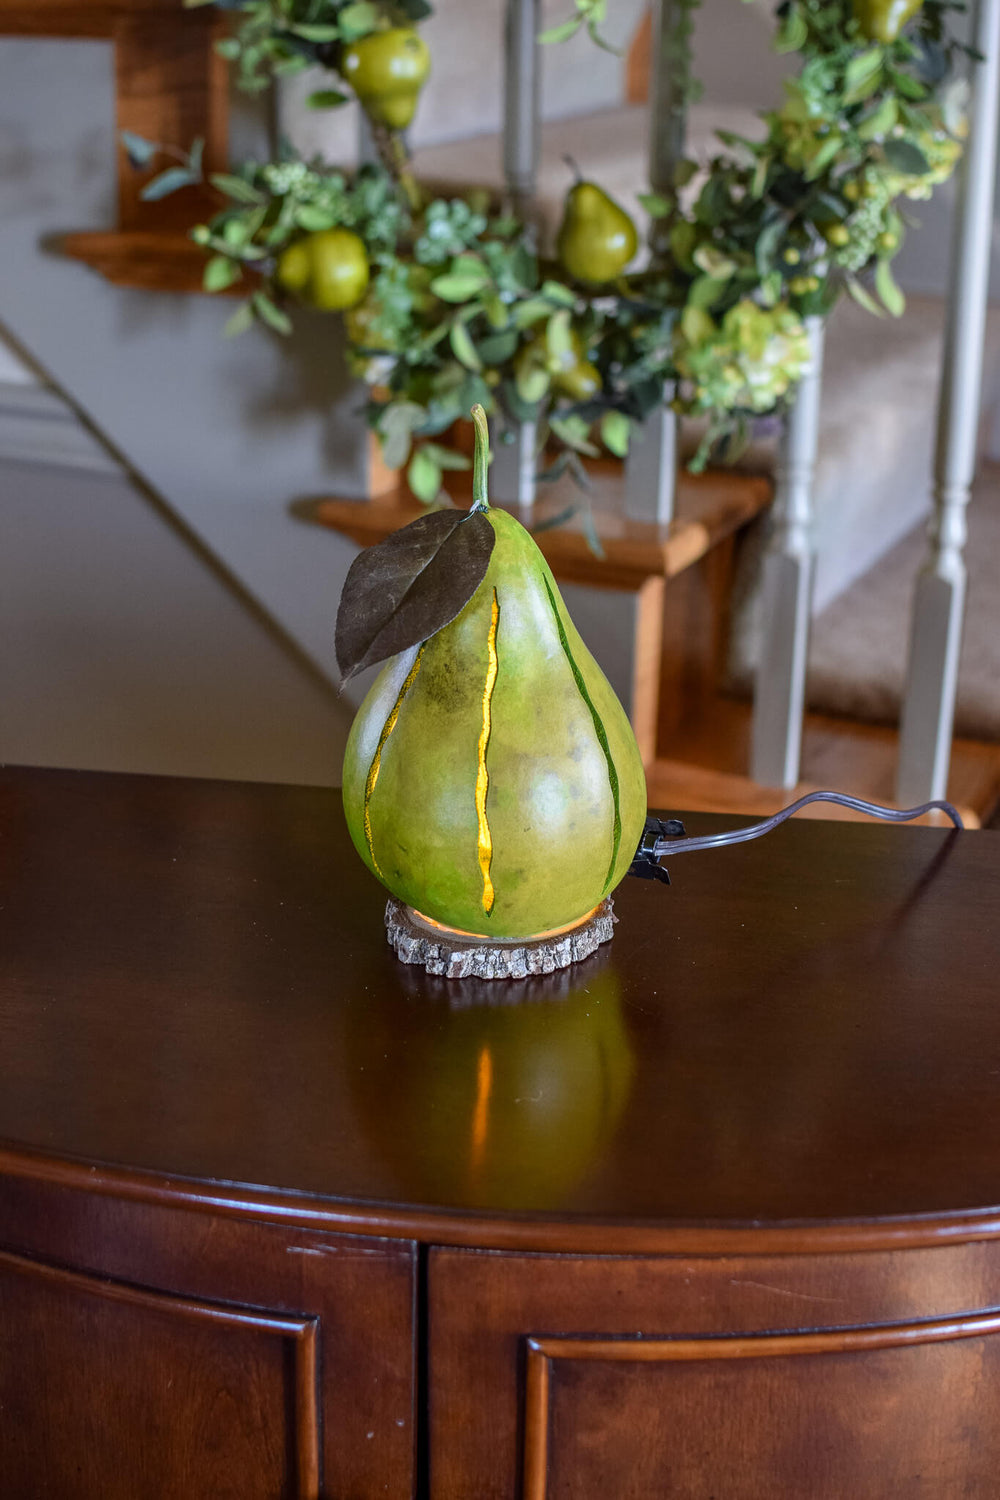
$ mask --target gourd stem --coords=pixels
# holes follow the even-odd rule
[[[473,499],[472,511],[489,510],[487,473],[490,458],[489,431],[485,410],[481,404],[477,404],[472,408],[471,415],[475,430],[475,443],[473,465],[473,483],[472,487]]]

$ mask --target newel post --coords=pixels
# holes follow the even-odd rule
[[[908,805],[946,796],[965,602],[967,574],[963,554],[967,534],[966,510],[975,469],[992,232],[1000,60],[1000,0],[975,0],[972,43],[984,60],[973,64],[969,141],[960,170],[958,203],[954,223],[946,333],[939,400],[932,517],[929,526],[929,548],[915,583],[907,675],[901,722],[896,800]]]

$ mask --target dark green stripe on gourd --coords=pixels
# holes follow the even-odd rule
[[[621,840],[621,824],[618,775],[611,752],[604,724],[591,698],[584,676],[575,660],[560,617],[554,594],[546,581],[546,586],[562,645],[579,691],[590,711],[596,735],[606,759],[614,809],[611,853],[605,889],[613,877]]]
[[[371,843],[380,876],[395,896],[448,926],[498,937],[524,937],[572,922],[589,912],[625,874],[642,830],[646,807],[645,777],[635,740],[621,705],[573,625],[547,565],[530,535],[510,514],[486,509],[496,540],[485,577],[459,616],[425,641],[419,666],[381,750],[379,774],[367,806]],[[364,825],[365,784],[385,726],[416,659],[416,647],[387,663],[358,714],[348,743],[344,773],[344,803],[350,830],[361,857],[374,869]],[[485,911],[476,792],[494,593],[498,603],[497,668],[490,696],[486,810],[491,846],[492,912]]]

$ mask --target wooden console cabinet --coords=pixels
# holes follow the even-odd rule
[[[619,892],[615,942],[576,970],[516,985],[439,981],[395,964],[381,933],[383,894],[351,852],[334,791],[9,769],[0,772],[0,1493],[4,1500],[410,1500],[900,1500],[996,1500],[1000,1451],[1000,842],[992,834],[797,822],[755,845],[675,858],[671,889],[631,881]]]

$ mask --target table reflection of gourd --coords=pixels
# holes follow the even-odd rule
[[[347,1039],[353,1102],[372,1146],[392,1170],[406,1196],[451,1206],[527,1210],[564,1202],[605,1153],[630,1092],[634,1057],[622,1017],[618,975],[603,955],[570,970],[525,981],[481,982],[436,980],[414,969],[400,970],[406,998],[380,998],[353,1013]]]

